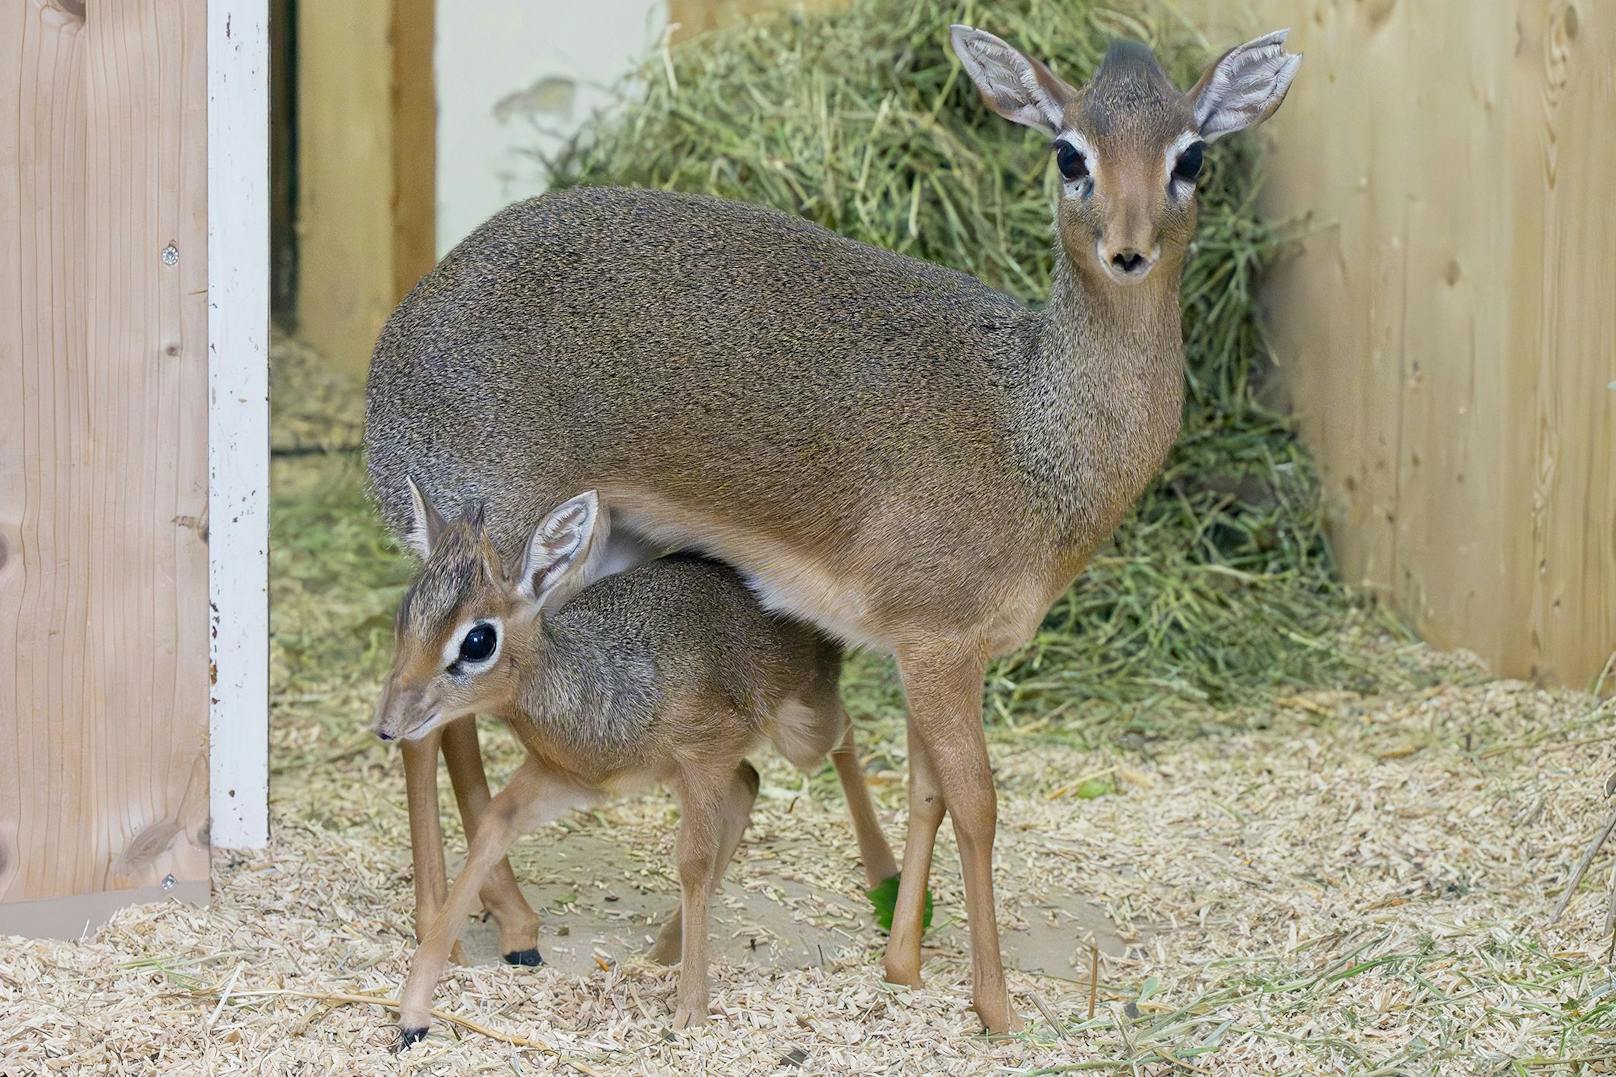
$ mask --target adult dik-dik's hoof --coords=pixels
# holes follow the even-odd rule
[[[972,1003],[987,1032],[993,1034],[1009,1034],[1019,1032],[1025,1028],[1025,1022],[1009,1005],[1007,999],[1000,1000],[995,1004],[982,999],[978,999]]]
[[[707,1023],[709,1016],[709,1008],[707,1003],[705,999],[698,1005],[687,1006],[681,1005],[677,1008],[673,1021],[673,1029],[680,1030],[698,1027]]]
[[[541,966],[545,963],[541,953],[537,948],[529,948],[506,953],[502,956],[505,963],[516,966],[537,967]]]

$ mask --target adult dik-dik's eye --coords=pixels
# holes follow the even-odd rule
[[[1202,169],[1205,142],[1197,141],[1192,143],[1182,152],[1173,168],[1173,177],[1194,185]]]
[[[492,625],[485,623],[478,623],[468,632],[462,641],[459,652],[459,661],[469,663],[479,663],[485,661],[494,653],[498,639],[496,630]]]
[[[1088,163],[1082,152],[1069,142],[1060,141],[1056,143],[1056,157],[1058,166],[1064,178],[1068,181],[1074,182],[1089,176]]]

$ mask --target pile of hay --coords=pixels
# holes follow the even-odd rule
[[[1071,81],[1082,83],[1114,37],[1150,42],[1179,85],[1190,85],[1212,52],[1178,22],[1121,15],[1089,0],[936,3],[919,0],[859,0],[844,12],[807,19],[781,19],[702,37],[651,57],[619,105],[549,165],[555,185],[628,184],[701,192],[776,206],[863,241],[964,270],[1030,303],[1046,298],[1051,264],[1051,207],[1058,191],[1046,140],[988,112],[947,46],[947,25],[955,20],[985,27],[1050,62]],[[989,707],[1010,721],[1078,701],[1115,703],[1135,712],[1162,701],[1245,702],[1281,686],[1330,683],[1369,688],[1376,674],[1351,649],[1323,643],[1349,620],[1352,599],[1333,581],[1315,474],[1288,421],[1260,404],[1256,384],[1268,365],[1255,293],[1281,245],[1280,233],[1256,214],[1259,141],[1246,135],[1212,149],[1201,192],[1201,224],[1183,286],[1189,389],[1183,434],[1162,478],[1072,591],[1051,611],[1035,646],[995,671]],[[897,701],[890,676],[864,669],[872,706]]]

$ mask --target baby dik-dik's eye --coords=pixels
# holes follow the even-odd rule
[[[1173,168],[1173,177],[1192,185],[1195,183],[1202,169],[1205,143],[1201,141],[1194,141],[1179,156]]]
[[[1083,153],[1069,142],[1062,140],[1055,143],[1057,164],[1064,179],[1070,182],[1076,182],[1089,176],[1088,163]]]
[[[484,622],[474,625],[467,633],[460,644],[458,665],[462,663],[477,664],[487,661],[494,653],[498,642],[497,632],[493,625]]]

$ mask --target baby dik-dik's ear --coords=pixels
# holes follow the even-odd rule
[[[1189,93],[1200,135],[1208,144],[1224,136],[1260,124],[1279,108],[1299,68],[1302,56],[1286,52],[1283,46],[1289,30],[1279,30],[1231,49],[1212,65]]]
[[[955,23],[950,29],[953,48],[988,106],[1005,118],[1054,137],[1063,126],[1063,110],[1077,96],[1077,91],[1055,75],[1042,63],[1022,53],[991,33]]]
[[[445,526],[445,521],[427,499],[411,476],[405,477],[411,499],[412,511],[412,521],[410,529],[405,538],[406,544],[424,561],[429,559],[431,548],[435,545]]]
[[[588,491],[569,500],[553,511],[534,531],[527,545],[515,584],[519,594],[538,606],[557,607],[588,584],[591,569],[605,547],[609,522],[595,491]]]

